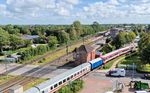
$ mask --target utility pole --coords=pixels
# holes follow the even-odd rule
[[[69,51],[68,50],[68,40],[66,43],[66,52],[67,56]]]
[[[84,44],[85,43],[84,36],[83,37],[83,46]]]
[[[132,74],[132,82],[134,78],[134,75],[135,63],[133,63],[132,68],[133,69]]]

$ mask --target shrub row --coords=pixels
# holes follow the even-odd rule
[[[59,90],[58,89],[57,93],[76,93],[83,88],[83,80],[78,80],[80,79],[76,80],[70,83]]]
[[[28,60],[35,56],[44,54],[46,52],[50,50],[49,46],[47,45],[40,45],[35,48],[33,48],[31,47],[19,53],[21,56],[21,60]]]

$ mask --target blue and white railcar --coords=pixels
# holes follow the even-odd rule
[[[91,70],[92,70],[102,65],[103,64],[103,60],[101,58],[97,58],[91,61],[88,62],[91,64]]]
[[[62,87],[63,86],[67,84],[68,83],[70,82],[68,81],[72,81],[80,77],[89,72],[90,72],[91,68],[91,65],[89,63],[85,63],[83,64],[82,64],[76,67],[61,74],[55,77],[40,84],[24,92],[25,93],[52,93],[56,91]]]

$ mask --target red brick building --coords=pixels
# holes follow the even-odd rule
[[[92,47],[88,45],[82,45],[78,48],[76,48],[73,52],[73,56],[77,65],[79,65],[79,64],[87,62],[93,59],[95,59],[95,49]]]

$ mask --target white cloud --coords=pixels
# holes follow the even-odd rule
[[[5,10],[3,9],[2,11],[2,4],[0,7],[0,11],[1,11],[5,12],[4,11],[8,13],[9,12],[12,16],[16,17],[16,16],[20,18],[35,17],[39,17],[47,15],[64,16],[69,16],[70,14],[70,13],[74,7],[74,5],[75,5],[79,3],[79,0],[6,0],[6,5],[3,4],[4,7],[5,5]],[[43,11],[44,13],[42,16]],[[0,13],[1,15],[2,13],[2,12]]]
[[[100,17],[103,18],[127,18],[133,16],[137,17],[143,15],[143,16],[146,15],[150,15],[150,3],[148,3],[148,1],[150,2],[150,0],[143,0],[139,1],[133,0],[134,1],[126,0],[109,0],[106,2],[101,1],[93,3],[92,3],[88,5],[83,7],[83,11],[77,14],[79,15],[77,16],[81,15],[81,17],[84,16],[87,18],[92,18],[99,19]]]

